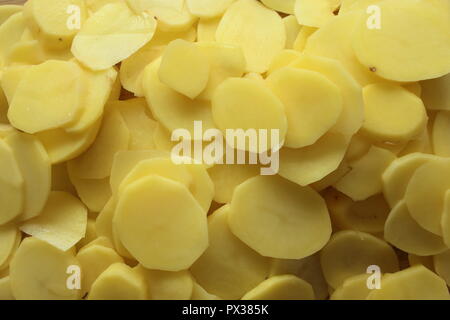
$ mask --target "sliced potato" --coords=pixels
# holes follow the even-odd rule
[[[250,291],[245,294],[242,300],[314,300],[314,293],[310,284],[303,280],[293,275],[277,275],[279,276],[274,276],[264,281]]]

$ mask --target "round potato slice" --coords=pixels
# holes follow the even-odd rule
[[[450,157],[450,148],[448,142],[450,138],[450,111],[439,111],[435,117],[432,132],[432,140],[433,150],[436,155],[444,157]]]
[[[9,5],[5,4],[0,7],[0,25],[2,25],[8,18],[17,13],[22,11],[23,7],[19,5]]]
[[[180,183],[158,176],[149,176],[129,185],[123,192],[118,202],[113,224],[121,241],[128,251],[146,268],[170,271],[179,271],[189,268],[196,259],[201,255],[208,245],[208,237],[206,216],[203,210],[186,187]]]
[[[10,258],[12,253],[14,252],[17,241],[17,239],[20,239],[20,233],[17,227],[11,224],[7,224],[9,225],[0,226],[0,270],[7,268],[8,264]]]
[[[368,288],[367,283],[368,278],[371,274],[364,274],[353,276],[346,279],[341,286],[336,289],[330,297],[330,300],[365,300],[368,295],[372,290]]]
[[[422,94],[421,96],[425,105],[427,109],[432,110],[445,110],[450,111],[450,93],[448,89],[450,85],[450,73],[446,75],[438,78],[420,82],[420,85],[422,89]]]
[[[433,264],[436,271],[438,275],[446,281],[447,285],[449,285],[450,283],[450,250],[446,250],[446,251],[434,256],[433,259]]]
[[[301,29],[301,25],[298,24],[296,17],[292,15],[289,15],[283,18],[283,22],[285,27],[286,35],[286,41],[285,48],[288,49],[293,49],[295,41]],[[297,52],[299,51],[294,50]]]
[[[294,9],[296,0],[261,0],[262,3],[269,8],[287,14],[294,14]]]
[[[209,293],[197,283],[195,281],[193,284],[193,289],[192,293],[191,300],[222,300],[220,297],[213,295]]]
[[[235,0],[186,0],[187,6],[190,12],[194,15],[199,17],[208,19],[216,17],[223,14],[225,11]]]
[[[384,241],[372,235],[362,232],[348,230],[335,233],[332,237],[330,241],[321,252],[321,263],[325,278],[330,286],[334,288],[341,286],[346,279],[366,272],[368,267],[372,265],[376,265],[380,268],[382,273],[395,272],[399,270],[399,263],[395,252],[391,246]]]
[[[19,300],[76,300],[81,298],[81,291],[77,289],[69,289],[67,285],[70,276],[69,267],[79,267],[79,263],[71,251],[64,252],[45,242],[34,237],[28,237],[23,240],[11,262],[10,269],[10,278],[12,291],[15,298]]]
[[[301,187],[278,176],[257,176],[246,181],[235,189],[231,203],[229,218],[230,229],[239,239],[264,256],[286,259],[300,259],[316,252],[325,246],[331,234],[331,225],[326,204],[317,192],[308,187]]]
[[[5,22],[0,25],[0,66],[3,67],[5,63],[6,56],[9,50],[16,42],[20,41],[23,33],[26,28],[26,22],[22,12],[17,12],[8,18]]]
[[[290,64],[301,56],[301,53],[296,50],[289,49],[285,49],[281,51],[280,51],[274,58],[267,73],[269,75],[278,70],[284,67],[286,67],[290,65]],[[252,74],[254,73],[250,73],[248,74]]]
[[[245,294],[242,300],[314,300],[314,293],[310,284],[303,280],[293,275],[280,275],[278,276],[274,276],[262,282],[256,287]]]
[[[332,1],[328,0],[297,0],[295,4],[295,13],[297,20],[299,24],[318,28],[322,27],[335,17],[334,16],[333,11],[339,6],[333,7]],[[335,0],[334,2],[339,2]]]

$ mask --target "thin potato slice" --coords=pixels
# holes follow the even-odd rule
[[[293,275],[277,275],[279,276],[274,276],[264,281],[250,291],[245,294],[242,300],[314,300],[314,293],[310,284],[303,280]]]
[[[368,277],[371,275],[366,273],[366,274],[357,275],[347,278],[340,287],[337,288],[330,297],[330,300],[365,300],[368,295],[372,290],[368,288],[367,283]]]
[[[5,276],[5,277],[0,278],[0,300],[15,300],[15,299],[12,292],[10,282],[10,278],[9,276]]]
[[[447,250],[444,252],[434,256],[433,259],[433,263],[437,274],[446,281],[447,285],[449,285],[450,283],[450,250]]]
[[[445,110],[450,111],[450,94],[448,89],[450,85],[450,73],[446,75],[438,78],[420,82],[420,85],[422,89],[422,98],[424,103],[428,110]]]
[[[213,19],[202,19],[198,22],[197,31],[197,40],[200,42],[215,42],[216,40],[216,31],[218,27],[221,20],[221,18],[217,18]]]
[[[86,206],[91,212],[100,212],[106,204],[112,194],[108,177],[101,179],[89,179],[79,178],[70,166],[68,166],[69,177],[71,182],[74,186],[79,197]]]
[[[30,66],[13,66],[3,69],[2,76],[0,80],[4,95],[5,95],[6,101],[7,104],[11,105],[16,91],[19,84],[28,72],[30,70]],[[7,115],[7,111],[8,113],[8,108],[5,109]],[[9,124],[9,119],[6,119],[8,122]]]
[[[195,281],[193,284],[193,288],[192,293],[191,300],[222,300],[220,297],[213,295],[209,293],[197,283]]]
[[[20,233],[17,227],[12,224],[7,224],[9,225],[0,226],[0,270],[7,269],[9,260],[16,248],[17,239],[20,239]]]
[[[307,42],[309,38],[314,32],[318,30],[318,28],[310,27],[306,26],[302,26],[294,41],[293,45],[293,49],[300,52],[303,52],[305,48]]]
[[[295,15],[299,24],[318,28],[322,27],[335,17],[334,16],[333,11],[337,8],[333,8],[332,1],[328,0],[297,0],[295,4]]]
[[[210,19],[222,15],[226,10],[235,0],[186,0],[187,6],[189,10],[192,14],[201,18],[205,18]]]
[[[22,11],[23,7],[19,5],[9,5],[5,4],[0,7],[0,25],[1,25],[6,21],[13,15]]]
[[[285,27],[286,35],[286,41],[285,48],[288,49],[293,49],[294,45],[294,43],[300,31],[302,26],[298,24],[296,17],[294,15],[290,15],[283,18],[283,22]]]
[[[290,64],[301,56],[301,53],[295,50],[285,49],[284,49],[277,54],[272,61],[272,62],[267,73],[269,75],[281,68],[289,66]],[[251,74],[253,73],[248,73]]]
[[[0,25],[0,67],[4,66],[6,56],[10,48],[17,42],[21,39],[23,33],[26,28],[26,22],[22,12],[18,12],[9,17],[5,22]]]
[[[450,157],[450,147],[448,142],[450,138],[450,111],[439,111],[435,117],[432,132],[432,140],[433,150],[436,155],[444,157]]]

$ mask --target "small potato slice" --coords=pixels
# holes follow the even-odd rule
[[[349,172],[351,169],[347,161],[343,160],[337,169],[330,173],[320,180],[310,185],[315,189],[315,190],[320,192],[332,186],[333,185]]]
[[[99,213],[96,219],[95,226],[96,232],[100,239],[102,237],[109,239],[108,240],[112,243],[114,239],[112,222],[114,214],[116,207],[116,203],[117,201],[115,197],[111,197],[108,201],[104,207]]]
[[[68,288],[67,282],[70,275],[67,272],[71,266],[79,267],[79,263],[70,250],[65,252],[58,249],[48,243],[34,237],[28,237],[23,240],[11,262],[10,269],[10,281],[13,294],[16,299],[21,300],[76,300],[81,298],[81,294],[80,290]]]
[[[0,270],[6,269],[8,267],[8,263],[11,256],[15,250],[17,241],[21,238],[20,233],[17,227],[12,224],[8,224],[0,227]]]
[[[25,196],[24,187],[24,179],[12,149],[4,140],[0,139],[0,207],[2,208],[0,212],[0,226],[18,217],[23,212]]]
[[[257,141],[251,141],[252,139],[244,145],[238,145],[234,148],[249,151],[255,153],[260,153],[272,149],[278,150],[286,135],[288,123],[283,104],[271,90],[261,82],[257,80],[240,78],[229,78],[223,82],[215,91],[212,101],[212,114],[215,122],[219,129],[225,134],[227,129],[242,130],[247,131],[248,129],[259,130],[255,133]],[[267,141],[266,145],[260,142],[259,129],[266,130]],[[278,140],[272,141],[272,130],[278,130]],[[237,113],[241,116],[236,117]]]
[[[310,284],[303,280],[293,275],[277,275],[279,276],[274,276],[264,281],[250,291],[245,294],[242,300],[314,300],[314,293]]]
[[[390,206],[392,208],[400,201],[404,198],[409,181],[416,170],[418,168],[427,162],[437,158],[433,155],[421,153],[412,153],[394,160],[391,163],[382,174],[383,188],[383,193]]]
[[[0,25],[1,25],[6,21],[13,15],[22,11],[23,7],[19,5],[9,5],[5,4],[0,7]]]
[[[422,94],[421,96],[425,105],[428,110],[445,110],[450,111],[450,94],[448,89],[450,85],[450,73],[446,75],[438,78],[420,82],[420,85],[422,89]]]
[[[39,215],[44,207],[50,192],[51,182],[51,163],[48,154],[40,141],[32,135],[21,133],[14,133],[9,135],[5,138],[5,142],[10,146],[23,177],[24,181],[24,194],[25,194],[23,211],[20,217],[21,221],[33,218]]]
[[[98,276],[92,285],[88,296],[88,300],[143,300],[147,299],[147,287],[144,277],[130,267],[123,263],[115,263],[110,266]]]
[[[68,170],[71,183],[73,184],[79,197],[86,206],[91,212],[100,212],[108,201],[112,194],[108,177],[101,179],[89,179],[79,178],[73,170],[71,166],[68,166]]]
[[[305,26],[302,26],[294,41],[293,45],[293,49],[299,52],[303,52],[304,50],[309,37],[316,31],[319,29],[317,28]]]
[[[222,15],[226,10],[235,0],[186,0],[187,6],[189,10],[192,14],[201,18],[205,18],[210,19]]]
[[[172,89],[192,99],[196,97],[205,89],[209,79],[210,69],[210,64],[204,52],[194,43],[180,39],[173,41],[165,48],[158,73],[160,81]]]
[[[267,71],[273,58],[285,47],[286,37],[286,33],[282,19],[277,13],[267,8],[256,0],[238,0],[227,9],[217,29],[216,36],[216,40],[222,43],[236,45],[242,47],[247,63],[247,72],[254,72],[263,73]]]
[[[448,300],[450,297],[445,281],[433,272],[421,265],[417,265],[389,275],[386,275],[381,281],[381,286],[380,290],[373,290],[367,297],[368,300]]]
[[[193,290],[193,281],[192,277],[188,271],[184,270],[176,272],[153,270],[146,269],[140,265],[137,265],[134,270],[142,274],[147,283],[148,291],[148,298],[151,300],[188,300],[191,298]]]
[[[262,3],[269,8],[287,14],[294,14],[295,0],[261,0]]]
[[[450,285],[450,250],[446,250],[446,251],[434,256],[433,259],[433,263],[436,271],[438,275],[446,281],[447,285]]]
[[[77,59],[92,70],[100,70],[109,68],[130,56],[151,40],[156,29],[156,22],[154,18],[145,12],[139,15],[134,14],[124,1],[106,5],[89,17],[75,37],[72,44],[72,53]]]
[[[197,31],[197,40],[200,42],[215,42],[216,40],[216,31],[218,27],[221,20],[221,18],[216,18],[212,19],[202,19],[198,22]]]
[[[12,104],[12,101],[16,91],[19,84],[28,72],[30,70],[30,66],[26,65],[20,66],[14,66],[8,67],[3,69],[2,74],[0,81],[6,99],[6,103],[10,105]],[[8,108],[5,109],[6,114],[7,116]],[[7,119],[7,120],[9,124],[9,119]]]
[[[120,2],[124,0],[85,0],[86,5],[88,9],[91,13],[94,13],[107,4],[111,3]]]
[[[161,177],[153,175],[142,179],[128,186],[119,198],[113,221],[114,226],[122,243],[135,258],[146,268],[168,271],[179,271],[189,268],[196,259],[201,255],[208,245],[208,236],[206,216],[203,210],[186,187],[180,183]],[[165,247],[159,244],[166,243]]]
[[[379,193],[382,191],[382,183],[381,176],[384,171],[396,157],[392,152],[382,148],[372,146],[367,154],[350,164],[353,169],[334,185],[336,189],[350,197],[355,201],[360,201]]]
[[[342,111],[342,97],[339,88],[324,76],[317,72],[287,67],[274,72],[267,78],[267,84],[279,98],[283,102],[288,122],[288,130],[286,136],[285,146],[291,148],[299,148],[311,145],[314,143],[336,124]]]
[[[283,177],[302,186],[306,186],[320,180],[337,169],[344,157],[348,146],[349,141],[348,137],[338,133],[328,133],[322,137],[314,144],[306,147],[297,149],[283,148],[280,152],[280,165],[279,174]]]
[[[85,236],[77,243],[75,249],[76,247],[77,252],[82,248],[91,242],[97,239],[98,238],[96,232],[95,226],[95,222],[96,214],[95,217],[91,214],[88,213],[88,218],[86,227]]]
[[[38,239],[42,240],[63,251],[66,251],[72,247],[85,236],[87,221],[87,211],[84,205],[75,197],[65,192],[54,191],[50,193],[47,203],[38,217],[29,220],[23,223],[20,227],[22,231]]]
[[[286,259],[301,259],[314,253],[324,247],[331,234],[331,225],[326,204],[319,194],[309,187],[301,187],[278,176],[257,176],[246,181],[236,188],[233,194],[228,221],[232,232],[241,240],[263,256]]]
[[[330,300],[365,300],[368,295],[372,290],[368,288],[367,283],[368,277],[371,275],[366,273],[365,274],[357,275],[348,278],[344,281],[342,285],[337,288],[330,297]]]
[[[330,286],[337,288],[342,285],[345,280],[350,277],[365,273],[368,267],[372,265],[376,265],[380,267],[382,273],[387,273],[399,271],[399,264],[397,256],[392,247],[384,241],[370,234],[356,231],[347,230],[345,231],[340,231],[334,234],[331,239],[321,252],[321,263],[325,278]]]
[[[191,300],[222,300],[220,297],[213,295],[209,293],[197,283],[195,281],[193,284],[193,288],[192,293]]]
[[[290,64],[301,56],[301,53],[295,50],[288,49],[284,49],[277,54],[272,61],[272,62],[267,73],[269,75],[281,68],[289,66]],[[253,73],[248,73],[251,74]]]
[[[334,16],[333,11],[337,8],[333,8],[332,1],[328,0],[297,0],[295,4],[295,15],[299,24],[318,28],[322,27],[335,17]]]
[[[294,43],[301,29],[301,25],[299,25],[295,16],[293,15],[289,15],[283,18],[283,22],[285,27],[286,35],[286,41],[285,48],[288,49],[293,49]]]
[[[450,248],[450,190],[447,190],[444,196],[445,197],[444,202],[444,209],[441,220],[442,232],[443,240],[446,245]]]
[[[198,283],[209,292],[225,299],[240,299],[244,294],[266,278],[268,274],[269,262],[268,258],[261,256],[246,245],[233,235],[229,228],[228,222],[230,206],[226,205],[217,210],[208,217],[209,246],[200,258],[195,262],[191,268],[192,273]],[[239,261],[238,266],[235,261]]]
[[[442,76],[450,72],[450,67],[448,62],[450,58],[450,36],[448,32],[450,25],[449,14],[450,6],[446,0],[438,2],[401,0],[397,1],[384,1],[378,5],[381,17],[381,28],[367,28],[367,17],[363,15],[356,25],[356,31],[352,41],[355,54],[362,65],[373,70],[378,75],[389,80],[410,82],[435,78]],[[411,24],[415,26],[414,30],[410,28]],[[402,12],[401,17],[398,16],[398,12]]]
[[[427,256],[441,253],[447,249],[446,245],[443,243],[442,238],[424,229],[412,218],[406,205],[405,201],[401,201],[391,211],[384,227],[384,239],[396,247],[406,252],[422,256]]]
[[[365,119],[362,131],[369,136],[378,141],[404,142],[408,141],[417,136],[424,130],[427,122],[427,117],[425,108],[421,99],[400,86],[388,84],[375,84],[364,87],[363,92],[365,107]]]
[[[11,47],[20,40],[26,28],[26,22],[22,12],[18,12],[9,17],[5,22],[0,25],[0,67],[3,67],[5,63],[5,59],[8,52]]]
[[[444,157],[450,157],[450,147],[448,142],[450,137],[450,111],[439,111],[435,117],[432,132],[432,140],[433,150],[436,155]]]
[[[427,162],[417,169],[411,178],[405,194],[405,198],[407,206],[411,215],[422,228],[437,235],[442,235],[442,230],[441,221],[444,210],[445,196],[446,191],[450,189],[450,160],[446,158],[437,158]]]

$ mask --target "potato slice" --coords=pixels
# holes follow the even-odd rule
[[[334,18],[333,10],[337,9],[332,6],[332,1],[328,0],[297,0],[295,3],[295,15],[299,24],[304,25],[311,27],[315,27],[319,28],[325,25]]]
[[[95,225],[97,236],[107,238],[112,244],[113,240],[112,222],[114,214],[116,207],[116,203],[117,201],[115,197],[111,197],[103,208],[99,213],[96,219]]]
[[[34,237],[29,237],[24,239],[11,262],[10,269],[10,281],[13,294],[16,299],[21,300],[76,300],[81,298],[81,294],[80,290],[67,288],[67,283],[69,275],[67,272],[68,268],[74,266],[79,266],[78,262],[71,251],[64,252],[45,242]]]
[[[368,300],[448,300],[450,297],[445,281],[434,273],[423,266],[420,265],[408,268],[390,275],[386,275],[381,282],[381,290],[373,290],[367,297]]]
[[[283,18],[283,22],[285,27],[286,35],[286,39],[285,48],[288,49],[293,49],[294,43],[301,29],[301,25],[299,25],[294,15],[289,15]]]
[[[9,50],[14,44],[20,40],[26,28],[26,23],[22,12],[18,12],[10,16],[5,22],[0,25],[0,67],[4,67],[6,56]]]
[[[146,268],[170,271],[179,271],[190,267],[195,260],[201,255],[208,245],[208,238],[206,216],[203,210],[184,185],[178,182],[157,176],[148,176],[128,186],[119,198],[113,221],[114,226],[122,243],[135,258]],[[159,244],[164,243],[168,245],[163,247]]]
[[[379,9],[382,13],[381,28],[367,28],[367,17],[362,17],[356,26],[356,30],[353,40],[353,46],[355,54],[362,65],[371,70],[376,74],[386,79],[406,82],[430,79],[442,76],[450,72],[450,66],[448,62],[450,58],[450,36],[448,32],[450,28],[450,21],[449,17],[450,7],[449,3],[445,1],[436,2],[399,0],[399,1],[386,1],[379,4]],[[397,16],[399,11],[403,13],[401,17]],[[414,31],[410,28],[411,24],[415,26]],[[415,30],[420,30],[419,34]],[[403,61],[399,65],[398,61]]]
[[[337,288],[330,297],[330,300],[365,300],[368,295],[372,290],[368,288],[367,283],[368,277],[371,275],[366,273],[365,274],[357,275],[347,278],[340,287]]]
[[[3,69],[2,74],[0,81],[5,96],[7,100],[6,103],[10,105],[12,104],[12,101],[16,91],[19,84],[28,72],[30,70],[30,66],[12,66],[7,68]],[[8,108],[5,110],[7,116]],[[9,124],[9,119],[7,119],[7,120]]]
[[[216,40],[222,43],[236,45],[242,47],[247,63],[247,67],[246,71],[253,72],[263,73],[267,71],[273,58],[285,47],[286,37],[286,32],[281,17],[275,12],[265,7],[256,0],[238,0],[229,7],[225,13],[218,27],[216,34]]]
[[[351,169],[347,161],[344,159],[338,167],[337,169],[327,175],[323,178],[318,181],[311,184],[311,187],[315,189],[316,191],[320,192],[325,190],[333,185],[349,172]]]
[[[72,44],[72,52],[77,59],[92,70],[98,70],[107,69],[130,56],[151,40],[156,28],[156,22],[154,18],[145,12],[139,15],[134,14],[124,1],[106,5],[93,14],[84,24],[81,29],[75,37]],[[123,43],[127,44],[125,47]]]
[[[5,270],[8,266],[9,260],[16,248],[17,241],[21,238],[20,233],[17,227],[11,224],[6,224],[8,225],[0,226],[0,270]]]
[[[77,243],[75,249],[76,247],[77,252],[82,248],[85,246],[98,238],[97,235],[95,227],[95,222],[96,214],[95,217],[91,214],[88,213],[87,225],[86,226],[85,236]]]
[[[0,7],[0,25],[1,25],[6,21],[13,15],[22,11],[23,7],[19,5],[11,5],[5,4]]]
[[[85,236],[87,221],[87,211],[83,204],[76,198],[65,192],[54,191],[50,193],[47,203],[39,216],[23,223],[19,228],[24,232],[38,239],[42,240],[63,251],[66,251],[72,247]]]
[[[4,140],[0,139],[0,206],[2,209],[0,215],[0,226],[6,224],[6,223],[15,219],[22,213],[24,206],[24,201],[25,197],[24,190],[24,179],[14,155],[13,151]]]
[[[376,265],[380,267],[382,273],[387,273],[399,271],[399,263],[395,252],[391,246],[384,241],[372,235],[362,232],[346,230],[335,233],[328,244],[324,248],[321,252],[321,263],[323,272],[328,284],[334,288],[341,286],[346,279],[366,272],[367,268],[372,265]]]
[[[281,68],[289,66],[290,64],[301,56],[301,53],[295,50],[285,49],[284,49],[277,54],[272,61],[272,62],[267,73],[269,75]],[[248,73],[251,74],[253,73]]]
[[[217,18],[211,19],[200,19],[197,26],[197,41],[202,42],[215,42],[216,40],[216,32],[218,27],[221,20],[221,17]]]
[[[450,157],[450,148],[448,143],[450,136],[450,111],[441,111],[437,113],[437,114],[434,120],[432,132],[432,140],[433,150],[436,155],[444,157]]]
[[[44,207],[50,192],[51,182],[51,162],[45,149],[38,139],[31,135],[19,133],[9,134],[4,141],[10,146],[12,150],[24,180],[24,207],[20,217],[21,221],[30,219],[39,215]]]
[[[10,278],[9,276],[5,276],[7,277],[0,278],[0,300],[15,300],[15,299],[12,293],[10,282]]]
[[[63,164],[52,165],[51,178],[51,189],[54,191],[64,191],[71,194],[76,195],[76,191],[74,187],[69,178],[67,170],[66,163],[61,163]]]
[[[450,111],[450,94],[448,89],[450,85],[450,73],[446,75],[438,78],[420,82],[420,85],[422,89],[422,94],[421,96],[425,105],[427,109],[432,110],[445,110]]]
[[[221,298],[215,295],[213,295],[209,293],[197,283],[195,281],[193,284],[193,289],[192,293],[191,300],[222,300]]]
[[[434,256],[433,259],[434,266],[438,275],[446,281],[447,285],[449,285],[450,283],[450,250],[447,250],[444,252]]]
[[[302,26],[294,41],[293,45],[293,49],[300,52],[303,52],[305,48],[307,42],[309,38],[314,32],[318,30],[318,28],[311,27],[307,26]]]
[[[325,203],[318,193],[308,187],[301,187],[278,176],[257,176],[246,181],[235,189],[231,203],[229,218],[230,229],[238,238],[262,255],[270,257],[286,259],[300,259],[318,251],[326,244],[331,234],[331,223]]]
[[[100,212],[108,201],[112,194],[109,181],[109,177],[101,179],[89,179],[79,178],[70,166],[68,166],[68,170],[71,183],[73,184],[76,190],[79,197],[86,206],[91,212]]]
[[[287,14],[294,14],[295,0],[261,0],[262,3],[269,8]]]
[[[186,0],[187,6],[189,10],[192,14],[201,18],[205,18],[210,19],[222,15],[226,10],[235,0]]]
[[[434,269],[433,256],[419,256],[411,254],[408,254],[408,261],[410,266],[421,265],[422,265],[431,270],[434,271]]]
[[[80,106],[81,104],[80,97],[83,92],[84,88],[81,71],[74,62],[69,62],[52,60],[48,60],[42,64],[31,67],[26,73],[18,85],[12,100],[8,113],[8,117],[12,125],[19,129],[28,133],[33,133],[40,132],[51,129],[55,129],[69,124],[76,120],[78,115],[81,110]]]
[[[293,275],[277,275],[279,276],[274,276],[262,282],[256,287],[245,294],[242,300],[314,300],[314,293],[310,284],[303,280]]]

